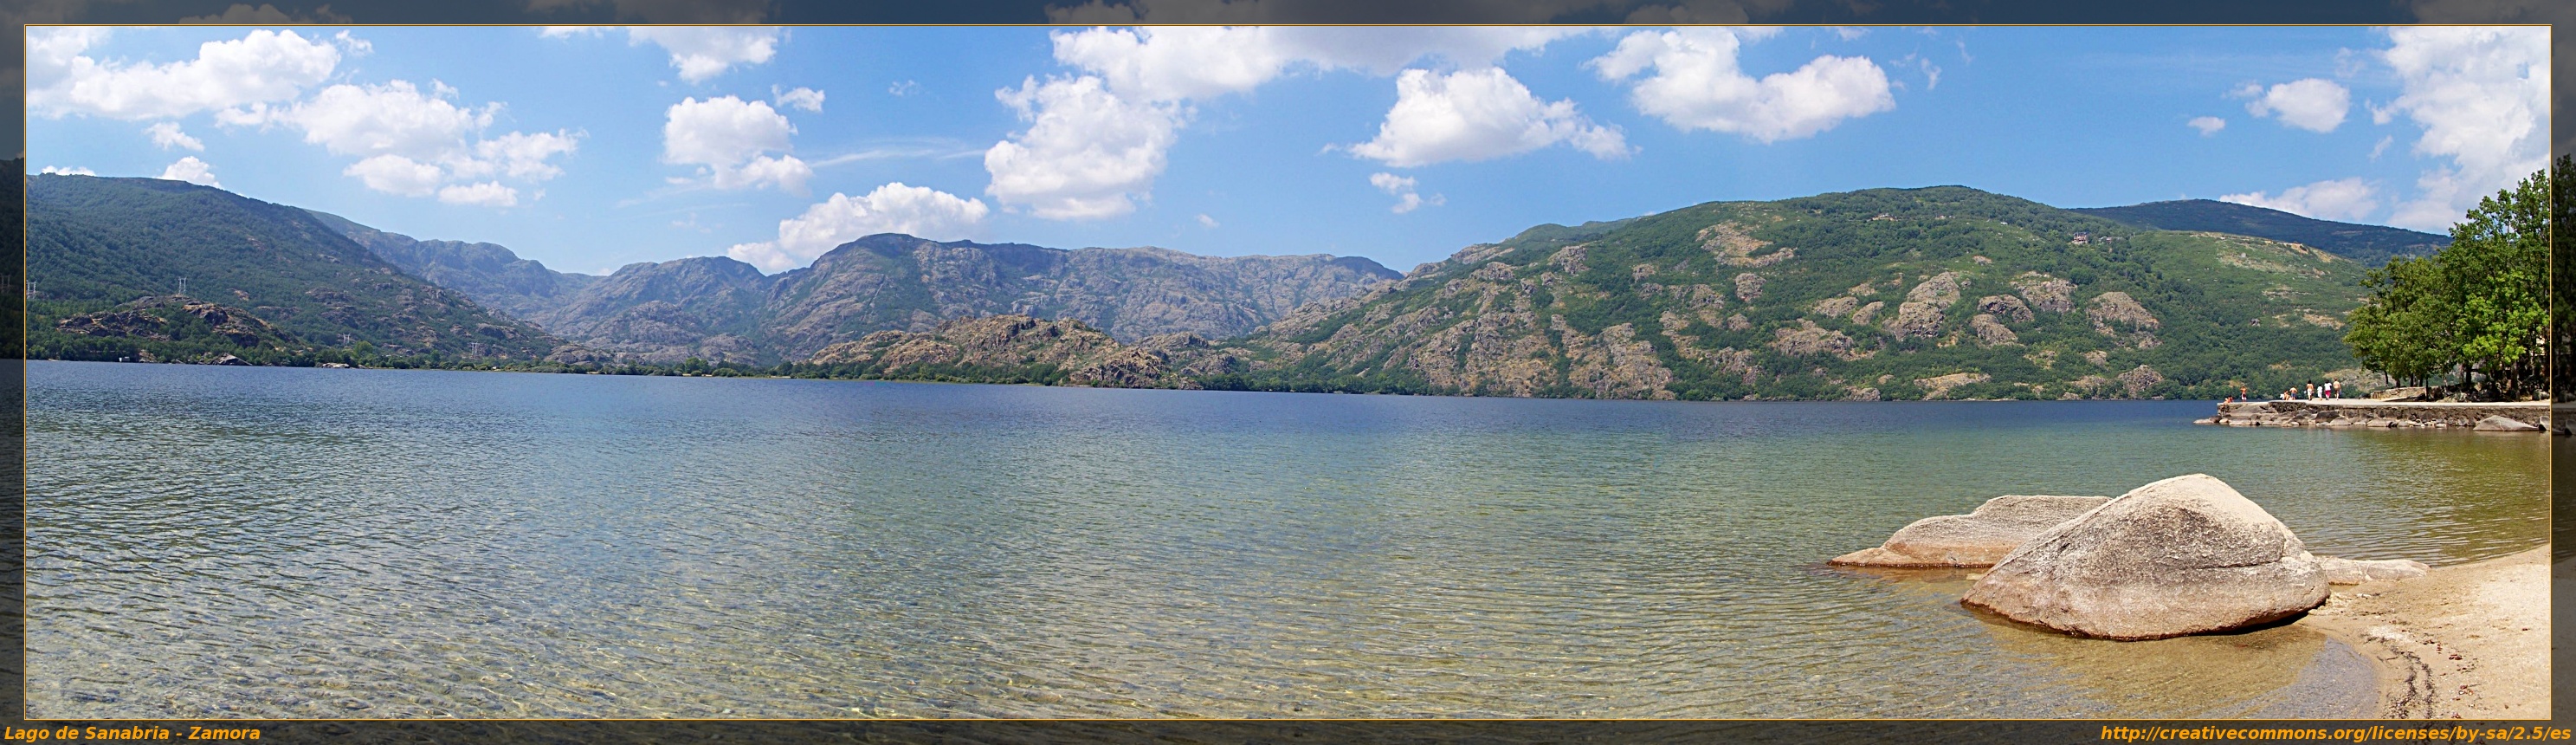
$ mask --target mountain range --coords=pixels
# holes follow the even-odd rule
[[[1204,257],[1156,248],[1066,249],[873,235],[841,245],[806,267],[769,276],[726,257],[630,264],[605,277],[553,271],[495,244],[409,238],[342,219],[175,182],[48,175],[26,178],[37,329],[98,334],[114,305],[173,294],[161,277],[186,273],[193,289],[237,289],[234,309],[278,328],[263,344],[335,347],[366,340],[385,351],[544,358],[554,368],[701,360],[799,374],[1110,385],[1623,398],[1742,399],[2082,398],[2217,395],[2358,373],[2340,340],[2343,315],[2359,304],[2365,267],[2438,245],[2439,235],[2320,221],[2209,200],[2070,210],[1963,187],[1867,190],[1769,202],[1713,202],[1652,215],[1572,226],[1542,225],[1399,275],[1357,256]],[[369,301],[385,323],[363,328],[299,300],[332,294]],[[432,333],[424,299],[460,315]]]
[[[1869,190],[1771,202],[1718,202],[1617,222],[1541,226],[1499,243],[1475,245],[1358,296],[1315,303],[1238,340],[1156,339],[1136,346],[1161,361],[1153,385],[1246,389],[1696,400],[1758,398],[1830,399],[2215,397],[2335,376],[2358,377],[2341,338],[2344,315],[2359,303],[2362,263],[2299,243],[2223,233],[2142,229],[2101,217],[1962,187]],[[828,350],[814,361],[865,376],[907,377],[962,358],[967,346],[945,331]]]
[[[1153,247],[1064,250],[1027,245],[931,241],[898,234],[871,235],[835,248],[804,267],[769,276],[731,257],[699,257],[628,265],[605,277],[554,272],[496,245],[418,240],[316,213],[354,240],[415,274],[455,288],[488,305],[537,323],[576,345],[562,355],[668,363],[691,357],[763,365],[807,357],[827,345],[881,330],[928,330],[943,320],[1011,313],[1079,320],[1124,340],[1180,331],[1227,338],[1244,334],[1309,302],[1344,297],[1401,276],[1365,258],[1322,255],[1206,257]]]
[[[113,330],[130,326],[98,323],[100,316],[139,299],[180,295],[225,307],[225,317],[244,316],[272,326],[306,346],[347,347],[362,341],[389,354],[529,360],[549,354],[560,343],[535,325],[486,309],[464,294],[426,281],[350,240],[302,210],[245,198],[219,189],[176,181],[44,174],[25,179],[27,266],[32,285],[28,307],[34,333],[30,347],[69,348],[100,354],[137,351]],[[142,313],[163,324],[183,322],[157,313],[156,308],[185,307],[185,302],[157,302],[121,310]],[[285,352],[262,344],[246,351]]]
[[[420,239],[375,229],[341,217],[248,199],[209,187],[161,180],[45,174],[27,178],[34,272],[51,325],[136,298],[177,294],[182,276],[203,296],[277,323],[295,337],[328,346],[364,341],[390,354],[438,352],[510,359],[545,357],[568,363],[677,363],[689,358],[762,366],[808,357],[823,347],[883,330],[927,330],[947,319],[1020,312],[1079,321],[1126,340],[1177,332],[1236,337],[1310,302],[1348,296],[1401,276],[1365,258],[1322,255],[1209,257],[1150,247],[1065,250],[1018,244],[930,241],[897,234],[873,235],[842,245],[805,267],[770,276],[729,257],[697,257],[632,264],[604,277],[555,271],[495,244]],[[488,327],[505,329],[529,343],[508,348],[458,333]],[[461,313],[444,333],[415,321],[432,305]],[[318,306],[325,294],[361,305],[340,312]],[[382,323],[338,323],[342,316]]]

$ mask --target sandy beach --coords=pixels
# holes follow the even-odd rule
[[[2379,665],[2382,687],[2380,717],[2406,719],[2546,719],[2550,717],[2549,603],[2552,575],[2567,577],[2571,565],[2550,566],[2547,545],[2499,558],[2433,569],[2421,578],[2337,587],[2327,603],[2296,622],[2351,644]]]

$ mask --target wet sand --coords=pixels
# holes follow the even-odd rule
[[[2547,545],[2489,561],[2435,568],[2421,578],[2337,587],[2328,602],[2296,623],[2349,643],[2379,665],[2382,688],[2380,717],[2405,719],[2547,719],[2550,715],[2550,585],[2553,574],[2568,574],[2568,564],[2552,569]]]

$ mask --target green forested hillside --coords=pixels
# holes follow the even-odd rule
[[[2138,397],[2235,394],[2238,385],[2270,392],[2354,365],[2339,339],[2343,315],[2357,305],[2360,265],[2314,248],[2244,236],[2137,229],[2106,219],[1961,187],[1872,190],[1770,202],[1712,203],[1584,230],[1542,225],[1502,243],[1474,246],[1364,297],[1309,306],[1247,338],[1214,347],[1174,366],[1227,372],[1201,379],[1207,387],[1683,399],[1786,398],[1841,399]]]
[[[362,342],[377,354],[526,360],[544,356],[556,342],[533,326],[490,312],[460,294],[410,276],[302,210],[248,199],[214,188],[154,179],[42,175],[22,180],[26,187],[27,265],[34,292],[28,305],[31,355],[91,357],[100,350],[132,346],[98,325],[63,324],[74,317],[105,312],[140,298],[177,295],[184,277],[186,295],[246,312],[313,349],[345,349]]]
[[[2376,267],[2394,257],[2430,255],[2451,241],[2448,236],[2390,227],[2325,221],[2271,209],[2205,199],[2164,201],[2117,207],[2079,208],[2072,211],[2110,219],[2139,228],[2227,233],[2305,244]]]

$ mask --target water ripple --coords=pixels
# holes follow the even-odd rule
[[[2368,704],[2369,680],[2328,675],[2353,654],[2303,629],[2125,645],[2036,634],[1961,610],[1962,573],[1863,573],[1818,565],[1924,515],[1964,511],[1996,493],[2108,494],[2180,472],[2218,474],[2275,512],[2319,552],[2450,564],[2509,553],[2543,541],[2546,439],[2428,433],[2235,430],[2184,426],[2206,403],[1712,404],[1451,399],[854,383],[32,363],[28,373],[27,706],[39,717],[1955,717],[2343,715]],[[1956,696],[1922,697],[1927,679]]]

